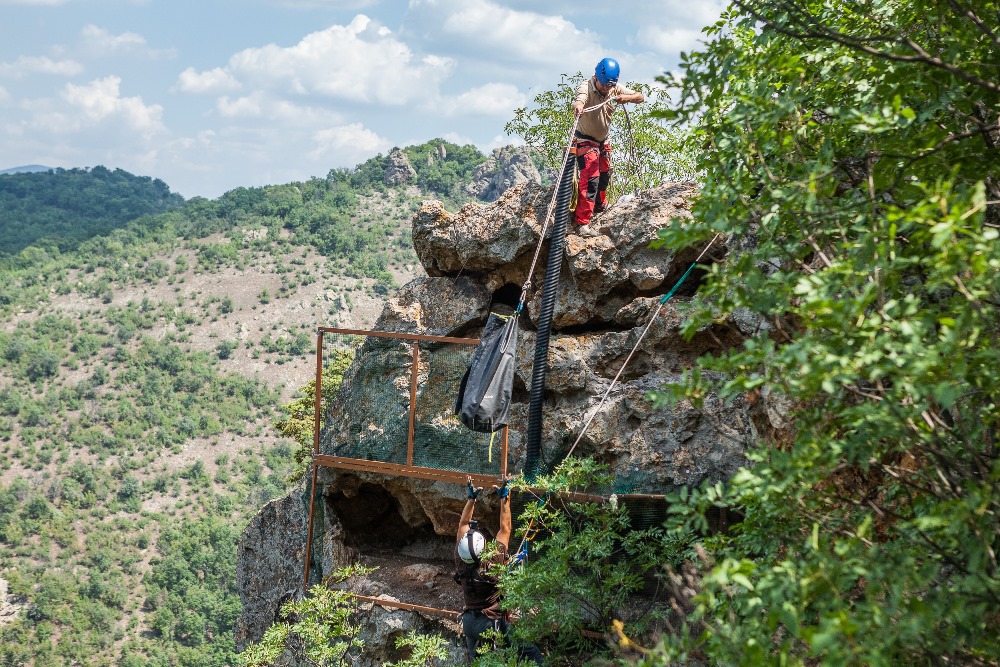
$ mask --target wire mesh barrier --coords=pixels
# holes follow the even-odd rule
[[[454,415],[455,397],[479,339],[459,338],[322,328],[317,342],[317,397],[315,459],[317,465],[464,482],[466,474],[480,480],[494,480],[507,472],[507,428],[495,434],[478,433],[465,428]]]

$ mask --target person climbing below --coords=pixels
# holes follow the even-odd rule
[[[511,630],[509,613],[501,609],[501,595],[496,577],[488,574],[490,568],[506,565],[508,561],[508,544],[512,528],[512,523],[508,483],[511,476],[501,479],[501,485],[492,486],[500,499],[500,526],[495,539],[496,547],[484,560],[483,555],[487,548],[488,538],[473,518],[476,500],[484,488],[474,486],[470,475],[467,479],[467,499],[458,525],[456,548],[456,568],[455,581],[462,586],[465,604],[461,619],[470,664],[476,658],[478,648],[490,640],[481,636],[488,630],[496,630],[500,636],[509,638]],[[518,647],[518,660],[528,658],[538,665],[544,665],[542,654],[536,646],[522,643]]]
[[[574,231],[585,236],[591,236],[595,233],[588,227],[593,213],[600,213],[606,207],[606,191],[610,182],[611,154],[610,146],[606,144],[614,108],[610,100],[617,103],[643,103],[645,98],[643,94],[618,85],[620,70],[619,62],[611,58],[605,58],[597,64],[594,75],[578,87],[573,105],[574,114],[579,118],[573,142],[573,151],[576,155],[579,174],[579,190],[576,207]],[[583,110],[606,102],[603,106],[586,113]]]

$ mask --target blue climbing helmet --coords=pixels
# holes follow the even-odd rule
[[[595,71],[595,75],[599,83],[605,86],[612,86],[618,82],[620,71],[619,63],[614,58],[605,58],[597,64]]]

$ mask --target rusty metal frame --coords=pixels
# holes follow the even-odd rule
[[[318,478],[318,468],[323,467],[444,481],[463,484],[470,475],[477,484],[485,487],[496,482],[496,478],[492,476],[440,469],[413,465],[414,456],[415,418],[419,363],[419,343],[430,342],[465,345],[478,345],[479,339],[335,328],[321,327],[317,329],[314,415],[314,428],[311,484],[307,534],[304,558],[303,591],[308,585],[313,533],[316,489]],[[322,391],[323,341],[326,333],[331,334],[386,338],[412,342],[412,364],[410,388],[410,403],[407,442],[407,465],[320,454],[320,425],[322,417]],[[500,475],[505,476],[507,472],[508,444],[508,429],[505,425],[502,431],[500,459]]]
[[[313,531],[316,489],[319,467],[424,479],[464,484],[470,476],[476,485],[488,487],[497,481],[494,476],[413,465],[415,422],[415,411],[420,342],[433,342],[470,345],[479,344],[478,339],[321,327],[317,329],[314,416],[314,429],[311,484],[307,534],[304,558],[303,591],[308,587]],[[322,454],[319,452],[322,393],[323,339],[325,333],[397,339],[412,342],[412,362],[407,452],[407,464],[400,464]],[[380,605],[441,615],[453,615],[457,613],[408,603],[388,601],[356,595],[360,599],[364,599]],[[507,476],[508,468],[509,431],[506,425],[502,430],[500,459],[501,477]],[[560,492],[558,496],[565,499],[586,502],[605,502],[609,497],[579,492]],[[664,500],[666,495],[628,493],[615,495],[622,500]],[[528,492],[542,494],[541,490],[531,488]]]
[[[351,594],[356,599],[386,607],[428,614],[457,621],[457,619],[461,612],[434,608],[415,604],[383,599],[359,594]]]

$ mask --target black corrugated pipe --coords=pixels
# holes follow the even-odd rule
[[[528,424],[526,434],[526,454],[525,475],[528,481],[533,481],[539,472],[542,413],[548,358],[548,351],[552,320],[556,299],[566,233],[569,222],[569,205],[571,201],[575,160],[571,155],[566,163],[559,185],[550,240],[550,244],[538,323],[529,402]]]

